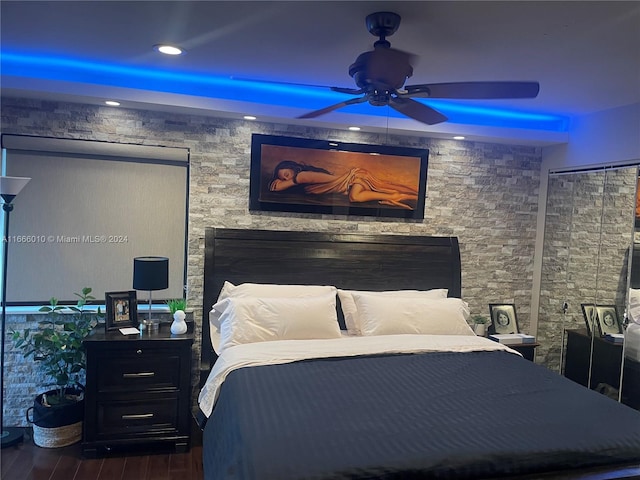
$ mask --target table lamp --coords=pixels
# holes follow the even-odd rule
[[[148,319],[141,322],[140,327],[141,331],[146,330],[151,333],[159,330],[159,320],[152,318],[152,291],[167,289],[168,285],[169,259],[165,257],[151,256],[134,257],[133,282],[133,288],[137,290],[145,290],[149,291],[149,312]]]

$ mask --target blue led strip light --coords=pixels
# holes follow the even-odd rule
[[[312,111],[353,97],[320,87],[272,83],[163,70],[109,64],[45,55],[31,55],[2,52],[1,62],[2,74],[20,77],[36,78],[105,85],[256,103],[302,108]],[[446,101],[417,99],[445,114],[451,123],[561,132],[568,132],[568,118],[561,116],[483,107]],[[403,118],[402,114],[388,108],[373,107],[364,103],[346,107],[340,111],[359,114]]]

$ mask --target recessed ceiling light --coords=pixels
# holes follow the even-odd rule
[[[186,53],[182,48],[175,46],[163,44],[157,44],[159,45],[154,45],[154,50],[167,55],[181,55],[185,53]]]
[[[108,100],[104,102],[104,103],[109,106],[120,106],[120,102]]]
[[[355,126],[348,127],[349,130],[354,131],[360,131],[361,129],[361,128],[356,126]]]
[[[257,117],[250,115],[245,115],[243,118],[246,120],[256,120]]]
[[[463,136],[454,136],[453,139],[458,140],[463,140],[466,138]]]

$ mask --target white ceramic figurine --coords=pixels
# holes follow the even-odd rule
[[[172,324],[170,329],[172,334],[182,334],[186,333],[187,329],[187,325],[185,321],[186,316],[185,312],[181,310],[177,310],[173,316],[174,320]]]

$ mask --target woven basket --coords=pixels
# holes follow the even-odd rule
[[[58,391],[52,390],[39,395],[34,400],[33,406],[27,409],[26,416],[27,421],[33,425],[33,435],[34,443],[38,446],[48,448],[55,448],[67,446],[80,441],[82,436],[84,409],[84,400],[81,389],[66,388],[64,394],[81,396],[77,402],[50,406],[44,406],[43,401],[44,396],[51,397],[56,395]]]
[[[41,427],[33,423],[33,435],[34,443],[38,446],[48,448],[55,448],[64,447],[79,442],[82,437],[82,431],[83,421],[69,425],[60,427],[50,428]]]

